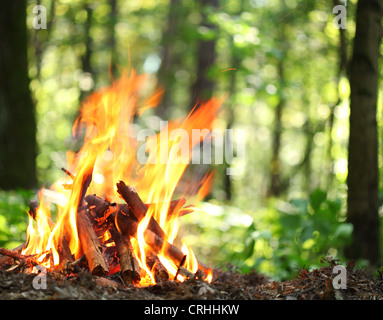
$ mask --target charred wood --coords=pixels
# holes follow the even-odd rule
[[[121,269],[121,274],[124,281],[129,284],[133,284],[140,281],[140,270],[138,262],[133,254],[133,249],[128,235],[124,234],[120,234],[116,229],[114,225],[109,230],[113,239],[115,243],[117,254],[119,258]]]
[[[82,210],[77,213],[77,224],[78,234],[80,241],[82,249],[87,259],[89,268],[92,274],[99,276],[104,276],[108,273],[108,269],[107,264],[103,255],[102,248],[99,240],[87,216]]]

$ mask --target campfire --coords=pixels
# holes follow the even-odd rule
[[[80,270],[88,270],[92,275],[103,277],[120,272],[123,282],[137,286],[147,286],[165,279],[181,281],[196,275],[208,282],[212,281],[212,268],[198,260],[190,247],[177,238],[181,217],[199,210],[195,206],[209,191],[212,173],[208,172],[201,180],[198,186],[180,187],[180,181],[190,161],[193,148],[198,146],[208,135],[221,103],[219,99],[212,99],[197,106],[185,119],[170,121],[163,126],[158,134],[146,135],[146,139],[138,139],[134,118],[142,115],[146,109],[156,107],[163,91],[158,91],[148,97],[143,97],[142,91],[148,80],[146,75],[138,75],[133,71],[123,73],[122,77],[110,86],[92,94],[83,104],[73,127],[73,136],[82,143],[79,152],[67,152],[67,164],[63,171],[63,176],[48,189],[42,188],[38,193],[38,200],[30,201],[29,220],[26,243],[12,250],[0,248],[0,267],[23,272],[37,272],[37,266],[43,266],[49,272],[59,272],[67,276],[75,274]],[[184,138],[192,136],[193,130],[200,130],[198,139]],[[186,205],[187,201],[195,200],[193,204]],[[184,134],[182,140],[177,132]]]

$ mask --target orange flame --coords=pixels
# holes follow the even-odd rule
[[[141,163],[137,156],[138,145],[133,128],[133,119],[136,113],[141,115],[146,109],[155,107],[163,93],[159,90],[149,97],[142,98],[142,89],[147,79],[147,75],[137,75],[133,70],[129,75],[125,71],[121,78],[110,86],[91,95],[83,105],[73,127],[73,136],[84,141],[79,153],[67,152],[67,168],[73,174],[72,178],[61,179],[53,185],[52,189],[59,193],[64,200],[57,207],[57,220],[55,224],[50,220],[49,206],[40,192],[40,201],[35,228],[31,219],[28,228],[28,244],[23,254],[39,253],[52,250],[54,265],[59,264],[58,243],[64,234],[69,241],[70,251],[77,256],[80,252],[80,245],[77,233],[77,211],[83,205],[81,201],[85,195],[84,182],[90,183],[88,191],[111,201],[119,201],[120,197],[116,190],[116,182],[121,180],[134,187],[145,203],[156,203],[149,207],[145,216],[139,224],[137,232],[137,241],[132,241],[135,255],[141,267],[145,272],[140,285],[155,283],[155,278],[146,262],[147,251],[151,249],[145,242],[144,232],[152,216],[168,236],[167,241],[173,243],[177,236],[179,226],[178,215],[168,216],[169,204],[192,157],[192,149],[207,137],[222,101],[218,99],[212,99],[195,107],[193,111],[183,120],[172,121],[163,126],[159,134],[147,137],[146,150],[150,152],[146,163]],[[197,272],[198,263],[191,249],[184,245],[182,249],[187,257],[185,267],[192,272]],[[157,256],[169,273],[175,276],[178,266],[161,253]],[[211,174],[203,179],[197,197],[198,201],[210,190]],[[197,135],[193,134],[195,130],[199,130]],[[182,275],[177,278],[182,281]]]
[[[40,206],[37,208],[35,217],[36,223],[34,227],[33,219],[30,215],[29,219],[29,223],[27,229],[27,240],[28,246],[22,250],[22,254],[27,255],[37,254],[41,254],[38,260],[42,265],[46,267],[50,267],[50,261],[43,261],[47,253],[53,248],[48,244],[49,240],[49,236],[54,228],[54,224],[50,218],[50,212],[49,207],[45,206],[45,201],[43,196],[40,191]],[[57,251],[55,251],[55,255],[57,258]]]

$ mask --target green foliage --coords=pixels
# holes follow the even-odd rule
[[[339,258],[343,258],[342,251],[345,245],[351,240],[352,226],[344,221],[342,210],[342,202],[338,199],[329,199],[325,191],[316,188],[310,195],[308,199],[302,198],[296,198],[286,202],[279,200],[270,201],[269,206],[265,209],[256,210],[252,215],[231,207],[223,205],[215,206],[205,203],[202,209],[206,211],[206,215],[192,218],[187,221],[187,228],[194,228],[198,225],[196,232],[203,236],[196,238],[185,235],[185,239],[203,258],[214,257],[214,265],[225,266],[228,262],[234,265],[242,272],[250,272],[254,267],[258,271],[269,275],[276,279],[291,278],[296,271],[297,266],[319,266],[321,257],[328,255]]]
[[[342,256],[342,250],[351,239],[352,225],[341,221],[343,220],[341,213],[342,202],[338,199],[332,200],[327,198],[326,192],[318,189],[311,193],[309,199],[292,199],[286,204],[280,206],[278,211],[279,229],[275,234],[279,241],[278,249],[274,255],[275,263],[280,265],[281,268],[290,272],[294,269],[294,266],[311,265],[318,265],[320,257],[330,254],[334,256]]]
[[[18,190],[10,192],[0,191],[0,247],[3,247],[11,249],[21,244],[26,237],[26,231],[28,219],[29,201],[33,195],[31,191],[23,190]]]

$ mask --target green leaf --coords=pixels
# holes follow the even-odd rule
[[[289,202],[294,206],[295,206],[299,213],[300,214],[305,215],[307,213],[307,209],[308,201],[305,199],[293,199]]]
[[[241,255],[243,258],[245,260],[253,255],[255,243],[255,240],[250,238],[247,242],[247,243]]]
[[[311,194],[309,200],[311,207],[316,211],[320,208],[321,204],[325,201],[327,197],[327,193],[324,191],[319,189],[315,189]]]
[[[350,223],[341,223],[337,228],[334,233],[334,239],[337,240],[346,240],[350,239],[353,231],[353,225]]]

